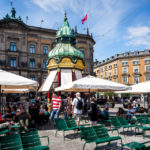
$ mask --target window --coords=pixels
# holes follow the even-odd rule
[[[99,69],[98,68],[97,73],[99,73]]]
[[[145,59],[145,64],[150,63],[150,59]]]
[[[123,79],[123,83],[127,83],[128,81],[128,77],[124,76]]]
[[[30,75],[30,77],[29,77],[31,80],[35,80],[35,75]]]
[[[43,81],[45,81],[47,76],[48,75],[43,75]]]
[[[10,51],[15,52],[16,50],[16,43],[15,42],[11,42],[10,45]]]
[[[109,72],[109,76],[111,76],[111,72]]]
[[[133,60],[133,65],[139,64],[139,60]]]
[[[114,78],[114,82],[118,82],[117,78]]]
[[[47,67],[47,60],[44,59],[43,62],[43,68],[46,69]]]
[[[14,57],[12,57],[10,61],[10,66],[12,67],[16,67],[16,58]]]
[[[146,71],[150,71],[150,66],[146,66]]]
[[[107,77],[107,72],[105,72],[105,77]]]
[[[35,52],[35,45],[31,44],[30,45],[30,53],[34,54]]]
[[[107,71],[107,66],[105,66],[105,71]]]
[[[101,72],[103,72],[103,68],[101,68]]]
[[[134,56],[137,56],[139,53],[140,52],[134,52]]]
[[[48,55],[48,46],[43,46],[43,54]]]
[[[128,65],[128,61],[122,61],[122,65],[125,66],[123,65]]]
[[[117,63],[115,63],[114,66],[114,68],[117,67]]]
[[[117,75],[117,69],[114,69],[114,74]]]
[[[150,75],[149,75],[147,76],[146,77],[146,81],[150,81]]]
[[[123,73],[127,73],[128,72],[128,68],[123,68]]]
[[[35,68],[35,59],[30,59],[30,68]]]
[[[83,55],[85,59],[85,50],[84,49],[80,49],[80,50],[83,54]]]
[[[124,53],[124,57],[127,57],[129,54],[130,53]]]
[[[135,76],[134,79],[134,83],[138,83],[139,81],[139,77]]]
[[[109,65],[109,69],[112,69],[112,65]]]
[[[101,75],[101,78],[103,78],[103,75]]]
[[[133,71],[134,73],[139,72],[139,67],[134,67]]]

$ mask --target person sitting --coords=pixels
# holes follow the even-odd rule
[[[135,110],[131,104],[128,109],[127,116],[127,118],[126,118],[128,122],[130,122],[135,112]]]
[[[104,107],[106,108],[102,111],[101,115],[102,113],[102,119],[104,120],[108,120],[109,118],[109,108],[108,107]]]
[[[16,113],[17,121],[20,123],[21,127],[24,127],[22,128],[27,129],[29,126],[29,120],[31,117],[29,113],[25,111],[25,110],[22,104],[21,104],[19,108],[20,108],[20,111]]]
[[[8,111],[7,112],[7,113],[4,118],[6,122],[7,121],[9,122],[13,121],[13,118],[14,116],[11,111],[11,108],[10,107]]]
[[[16,111],[17,109],[15,105],[11,108],[11,113],[14,115],[16,115]]]
[[[139,112],[140,108],[140,104],[138,104],[138,106],[136,108],[136,112]]]
[[[125,116],[125,112],[123,108],[119,107],[118,111],[116,115],[119,117]]]

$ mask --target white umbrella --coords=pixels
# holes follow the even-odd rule
[[[124,91],[114,92],[117,93],[131,93],[135,94],[146,93],[150,93],[150,81],[144,81],[146,82],[139,83],[131,86],[132,89],[130,90]]]
[[[15,93],[28,93],[29,91],[29,89],[4,89],[0,92],[5,93],[10,93],[8,94]]]
[[[95,77],[91,76],[87,76],[85,77],[80,79],[69,83],[65,85],[59,87],[54,90],[56,91],[60,91],[73,92],[71,91],[76,92],[97,92],[104,91],[102,92],[107,91],[117,91],[128,90],[132,89],[128,86],[118,83],[107,80],[102,79]]]
[[[0,82],[1,90],[6,89],[31,89],[36,90],[38,87],[38,82],[18,75],[2,70],[0,70]]]

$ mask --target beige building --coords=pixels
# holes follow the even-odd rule
[[[117,54],[100,62],[96,61],[94,65],[94,71],[96,75],[97,76],[101,78],[107,79],[115,82],[122,83],[129,85],[145,81],[150,80],[150,50],[144,50],[144,51],[126,52],[127,53]]]
[[[32,79],[37,81],[41,84],[46,79],[47,75],[47,64],[48,54],[55,45],[56,30],[43,28],[32,26],[30,26],[24,23],[20,17],[16,18],[16,12],[14,8],[13,7],[11,13],[12,11],[11,17],[7,14],[4,18],[0,20],[0,68]],[[81,34],[77,32],[77,28],[75,28],[75,32],[77,37],[76,46],[79,50],[83,51],[84,55],[85,66],[85,70],[84,70],[86,74],[93,74],[93,53],[94,49],[93,46],[95,43],[91,34],[90,36],[87,28],[87,34]]]

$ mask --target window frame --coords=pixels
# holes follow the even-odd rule
[[[47,60],[45,58],[43,61],[43,69],[47,69]],[[45,62],[44,63],[44,61],[45,61]]]
[[[31,44],[29,45],[29,52],[30,52],[30,54],[35,54],[36,48],[35,44]],[[32,46],[34,46],[32,47]],[[33,47],[34,47],[34,48]]]
[[[43,54],[44,55],[48,55],[49,50],[49,46],[48,45],[44,45],[42,46]],[[46,47],[47,47],[47,50],[43,48]]]
[[[17,50],[17,46],[16,42],[10,42],[10,51],[12,52],[16,52]],[[15,50],[14,48],[15,46]],[[12,45],[13,44],[15,45]],[[12,50],[12,48],[13,48],[13,49]]]
[[[35,65],[35,59],[34,58],[30,58],[29,65],[30,68],[35,68],[36,65]],[[32,60],[34,60],[32,61]],[[32,64],[31,63],[32,62]],[[33,63],[34,62],[34,63]],[[33,65],[34,64],[34,65]]]
[[[128,83],[128,77],[127,76],[123,76],[123,83]],[[124,78],[126,78],[126,82],[124,82]]]
[[[17,67],[17,60],[16,57],[12,57],[10,58],[10,67]],[[14,62],[15,61],[15,63]],[[12,62],[13,61],[13,62]],[[13,64],[13,65],[12,64]],[[14,65],[15,64],[15,65]]]

